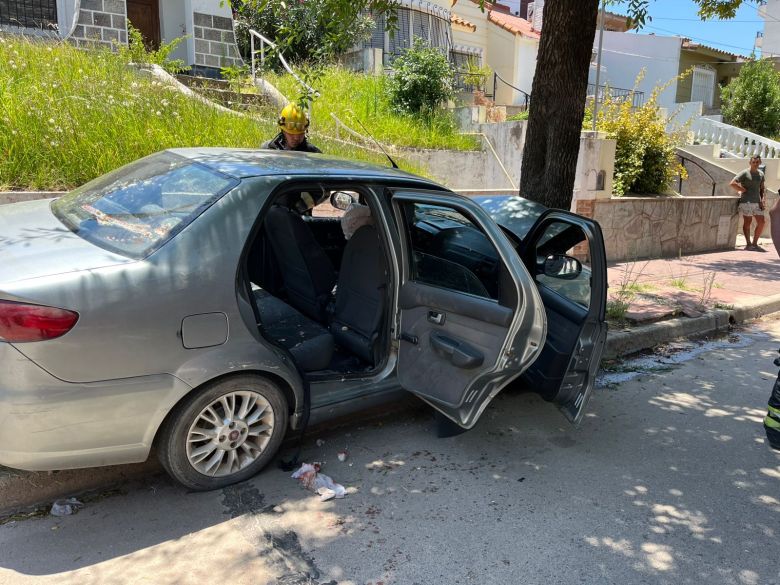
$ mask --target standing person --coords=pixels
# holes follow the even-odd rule
[[[278,120],[278,124],[280,128],[279,134],[271,140],[264,143],[260,148],[267,149],[300,151],[314,153],[321,153],[321,150],[307,141],[306,134],[309,124],[309,119],[305,111],[293,103],[288,103],[281,112]]]
[[[743,231],[746,241],[746,250],[766,251],[757,244],[765,224],[764,210],[765,206],[765,189],[764,174],[759,168],[761,161],[760,156],[756,155],[749,160],[749,167],[735,176],[729,185],[740,194],[739,209],[743,216]],[[754,217],[757,222],[751,244],[750,229]]]

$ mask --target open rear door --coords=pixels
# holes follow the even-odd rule
[[[520,375],[538,356],[545,339],[545,318],[540,296],[531,278],[511,244],[501,230],[480,206],[460,196],[440,193],[395,192],[392,197],[402,243],[403,276],[399,297],[399,342],[398,377],[401,385],[427,402],[461,427],[471,428],[495,394],[510,381]]]
[[[595,377],[606,340],[607,328],[605,319],[607,284],[607,266],[601,229],[596,222],[568,212],[549,210],[542,215],[523,241],[523,258],[537,285],[543,301],[547,317],[548,333],[541,355],[528,369],[524,377],[524,384],[558,406],[569,421],[576,424],[581,420],[594,387]]]

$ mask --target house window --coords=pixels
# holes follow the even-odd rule
[[[57,8],[57,0],[3,0],[0,4],[0,26],[5,26],[40,29],[45,30],[54,30],[58,29]]]
[[[711,108],[713,105],[715,82],[715,70],[703,67],[694,67],[692,78],[692,82],[691,101],[699,101],[703,102],[705,108]]]

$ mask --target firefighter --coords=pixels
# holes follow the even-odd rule
[[[298,151],[314,153],[321,153],[321,150],[307,141],[306,134],[309,124],[309,118],[303,109],[293,103],[288,103],[281,112],[278,120],[278,124],[280,128],[279,134],[271,140],[260,146],[265,149]]]

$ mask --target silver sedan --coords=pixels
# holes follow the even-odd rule
[[[176,480],[192,489],[213,489],[249,478],[273,458],[288,428],[303,430],[307,423],[380,404],[407,391],[419,396],[460,429],[472,428],[493,396],[510,382],[525,381],[577,423],[587,403],[605,336],[606,265],[600,231],[594,221],[511,197],[469,200],[421,178],[392,170],[315,155],[220,149],[183,149],[160,152],[114,171],[58,199],[0,206],[0,464],[30,470],[62,469],[144,461],[155,445],[163,465]]]

